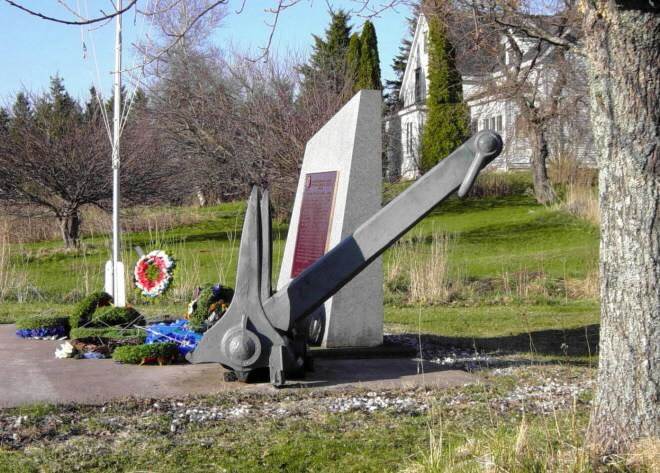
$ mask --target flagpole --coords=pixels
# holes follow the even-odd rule
[[[125,294],[123,286],[123,268],[120,262],[120,228],[119,219],[120,197],[120,137],[121,119],[122,45],[122,15],[118,13],[115,17],[115,59],[114,82],[113,132],[112,155],[113,186],[112,215],[112,294],[115,300],[115,305],[121,307],[125,305]],[[122,0],[117,0],[117,11],[122,10]]]

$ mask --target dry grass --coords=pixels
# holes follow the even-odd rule
[[[468,194],[468,196],[481,198],[488,197],[503,197],[515,195],[522,195],[532,188],[531,174],[525,171],[517,172],[507,172],[491,171],[480,174]]]
[[[27,301],[41,298],[39,292],[28,280],[27,273],[21,264],[12,261],[12,247],[10,243],[10,228],[5,221],[0,224],[0,301],[5,300],[14,300],[21,303]]]
[[[402,471],[406,473],[524,473],[533,472],[556,473],[643,472],[653,473],[660,471],[660,442],[657,438],[641,440],[629,453],[605,458],[594,458],[590,451],[583,443],[584,432],[576,426],[575,420],[571,421],[568,425],[559,423],[556,418],[544,426],[532,425],[523,417],[514,434],[508,433],[504,428],[479,440],[472,438],[449,442],[443,432],[443,428],[430,429],[428,448],[414,461],[409,463]],[[571,416],[575,419],[576,411],[574,407]]]
[[[573,299],[598,299],[600,293],[599,272],[597,268],[589,271],[584,279],[572,278],[565,278],[564,280],[566,297]]]
[[[123,232],[132,232],[167,231],[182,226],[195,224],[208,218],[189,207],[172,208],[164,207],[133,207],[122,210],[121,223]],[[5,228],[9,243],[29,243],[42,241],[57,240],[61,238],[60,230],[56,218],[27,209],[22,216],[12,215],[0,208],[0,228]],[[96,207],[87,207],[81,213],[81,235],[86,236],[109,235],[111,228],[111,214]]]
[[[559,204],[559,208],[576,217],[587,221],[596,226],[600,226],[600,218],[599,199],[597,194],[597,190],[590,185],[578,184],[569,184],[566,189],[566,194],[563,202]]]
[[[656,437],[642,439],[630,448],[630,452],[622,457],[628,467],[634,470],[643,470],[645,469],[651,472],[660,472],[660,438]]]
[[[555,156],[548,162],[548,173],[550,178],[553,183],[566,185],[577,184],[588,186],[595,185],[598,173],[596,169],[585,167],[576,159],[575,154],[566,152]]]
[[[432,230],[429,245],[420,244],[421,234],[417,233],[395,245],[391,253],[385,277],[386,287],[391,291],[405,295],[405,302],[411,304],[436,304],[446,302],[450,299],[453,290],[448,273],[448,256],[450,244],[450,238],[448,234],[434,230]]]

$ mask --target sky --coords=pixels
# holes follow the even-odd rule
[[[47,89],[50,76],[58,74],[63,78],[67,90],[78,99],[86,99],[91,85],[98,83],[106,96],[110,94],[112,81],[110,73],[114,62],[114,22],[83,35],[80,26],[69,26],[43,20],[23,12],[0,0],[0,104],[7,105],[13,102],[16,93],[21,90],[39,92]],[[230,46],[258,52],[258,48],[266,45],[270,30],[267,24],[273,17],[264,10],[273,4],[273,0],[247,0],[244,9],[239,13],[241,0],[230,0],[227,17],[212,38],[212,43],[220,48]],[[325,0],[304,0],[281,14],[271,48],[274,53],[290,51],[309,53],[313,43],[312,34],[322,35],[329,23],[329,15]],[[391,9],[372,19],[377,32],[383,79],[393,78],[391,63],[407,30],[406,17],[409,11],[401,6],[395,10]],[[131,44],[149,32],[149,26],[132,14],[125,14],[123,22],[124,54],[124,68],[138,63],[140,59]],[[71,18],[70,14],[55,0],[19,0],[22,5],[59,18]],[[68,5],[83,12],[88,11],[90,16],[96,16],[101,8],[109,11],[109,0],[69,0]],[[329,0],[334,8],[356,9],[356,0]],[[354,31],[360,29],[364,19],[354,15],[352,19]],[[83,37],[86,50],[83,54]],[[148,0],[139,0],[143,4]]]

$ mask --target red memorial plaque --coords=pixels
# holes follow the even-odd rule
[[[292,278],[297,276],[326,252],[330,225],[333,208],[337,171],[330,172],[308,173],[306,177],[298,225],[298,229],[291,274]]]

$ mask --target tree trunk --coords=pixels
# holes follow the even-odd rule
[[[58,222],[60,226],[61,234],[66,247],[69,248],[79,247],[80,241],[80,219],[78,211],[74,210],[74,211],[58,218]]]
[[[599,157],[599,178],[601,217],[600,269],[601,273],[601,325],[598,381],[587,441],[595,453],[604,454],[626,451],[640,438],[660,436],[660,409],[659,402],[660,376],[660,201],[660,151],[659,147],[660,97],[660,17],[652,9],[650,2],[635,1],[615,2],[600,0],[586,3],[585,46],[590,68],[590,88],[593,130]]]
[[[196,196],[200,207],[204,207],[206,206],[208,202],[207,197],[202,187],[197,185],[196,190]]]
[[[545,205],[553,203],[556,199],[556,194],[550,182],[547,171],[547,160],[549,153],[548,142],[543,128],[544,124],[532,124],[533,132],[532,141],[533,147],[532,152],[531,163],[534,193],[538,203]]]

